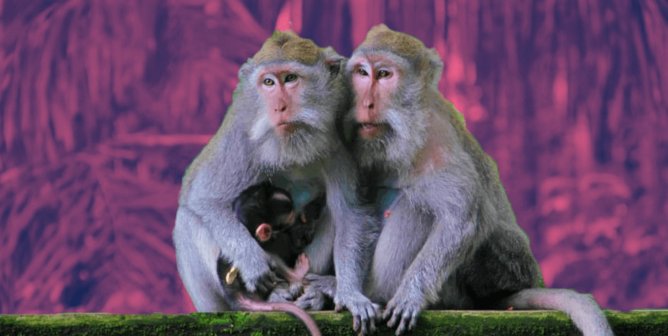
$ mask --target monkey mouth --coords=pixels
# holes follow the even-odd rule
[[[367,139],[372,138],[376,136],[381,133],[385,126],[386,125],[384,125],[380,123],[364,122],[358,124],[358,131],[360,136]]]
[[[297,130],[299,126],[298,123],[285,121],[286,122],[279,122],[276,126],[276,130],[279,135],[285,135],[293,133]]]
[[[255,237],[262,243],[266,242],[271,239],[272,235],[272,226],[266,223],[261,223],[257,228],[255,232]]]

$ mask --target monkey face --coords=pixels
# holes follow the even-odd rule
[[[349,63],[347,69],[352,85],[355,96],[355,103],[345,121],[346,132],[352,137],[356,154],[362,166],[367,167],[376,162],[386,161],[394,156],[401,156],[400,161],[405,159],[405,153],[409,147],[412,151],[411,134],[423,124],[411,106],[412,102],[404,102],[407,90],[401,84],[406,81],[406,72],[410,69],[406,61],[388,52],[379,51],[355,54]],[[412,99],[418,98],[411,95]]]
[[[301,97],[303,90],[302,79],[295,69],[286,65],[267,67],[258,75],[258,90],[261,99],[264,103],[266,113],[271,126],[279,137],[283,137],[288,136],[296,131],[301,125],[294,120],[295,116],[299,111],[298,109],[302,106]]]
[[[372,139],[384,134],[389,126],[388,123],[386,110],[392,96],[397,90],[400,77],[399,67],[392,58],[381,54],[373,54],[369,55],[363,54],[351,59],[351,76],[352,84],[355,95],[354,116],[358,126],[358,135],[364,139]]]
[[[249,138],[256,149],[257,157],[261,162],[274,168],[281,168],[291,165],[305,165],[327,154],[337,139],[335,119],[346,105],[348,91],[343,77],[338,74],[343,59],[330,48],[320,49],[310,40],[301,38],[292,33],[276,32],[263,45],[256,55],[242,66],[239,72],[241,87],[237,95],[244,97],[237,108],[248,111],[247,121]]]
[[[257,94],[258,113],[252,121],[249,134],[252,141],[256,142],[259,148],[259,159],[274,166],[283,166],[287,164],[303,164],[323,155],[327,152],[336,136],[335,131],[336,104],[341,104],[338,97],[334,103],[333,98],[325,96],[332,91],[326,84],[329,71],[325,66],[317,67],[308,67],[299,63],[290,62],[257,67],[257,71],[253,73],[253,80]],[[320,80],[319,71],[326,71],[324,80]]]
[[[382,24],[370,30],[365,40],[354,52],[346,68],[355,96],[355,104],[344,120],[344,133],[348,138],[362,167],[371,167],[375,165],[386,167],[400,167],[411,161],[424,144],[431,110],[443,101],[438,92],[437,82],[442,70],[442,62],[435,51],[426,48],[422,42],[406,34],[393,31]]]

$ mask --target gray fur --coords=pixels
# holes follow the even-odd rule
[[[549,308],[566,311],[585,335],[612,335],[612,331],[596,303],[590,298],[569,290],[534,289],[542,285],[539,267],[530,249],[529,240],[517,223],[504,189],[500,182],[496,165],[467,130],[459,112],[439,94],[434,73],[440,73],[442,64],[432,51],[427,51],[431,66],[418,71],[402,68],[399,87],[393,95],[391,103],[380,114],[380,121],[390,126],[390,131],[375,139],[367,140],[353,136],[354,107],[344,119],[355,157],[364,169],[371,191],[389,188],[398,190],[398,195],[389,209],[389,218],[384,219],[373,257],[365,291],[374,302],[386,304],[385,317],[390,318],[389,325],[397,325],[398,334],[414,326],[420,311],[427,308],[478,309],[504,309],[510,306],[519,309]],[[350,62],[363,55],[388,53],[382,49],[366,50],[353,53]],[[349,63],[347,73],[350,77],[353,64]]]
[[[325,189],[328,206],[319,220],[313,242],[305,248],[313,273],[332,274],[332,257],[336,262],[337,280],[339,287],[337,303],[349,308],[357,320],[369,320],[377,316],[376,308],[362,293],[362,280],[369,262],[364,256],[371,253],[360,237],[372,236],[375,228],[371,217],[358,204],[356,197],[356,171],[337,134],[335,122],[347,108],[349,90],[343,77],[343,70],[334,69],[342,64],[343,58],[329,48],[320,51],[320,60],[314,65],[307,66],[294,62],[286,62],[298,75],[305,90],[301,98],[302,106],[293,119],[303,126],[286,141],[280,141],[275,135],[264,114],[267,109],[257,91],[258,73],[266,64],[257,64],[250,58],[239,71],[239,82],[231,105],[220,128],[187,170],[183,180],[173,237],[180,276],[197,310],[211,312],[233,309],[238,306],[232,293],[226,293],[216,272],[216,264],[219,257],[224,257],[239,269],[240,276],[250,292],[271,288],[275,278],[271,269],[272,261],[236,217],[232,208],[232,202],[241,192],[250,186],[266,180],[292,193],[304,192],[315,195]]]

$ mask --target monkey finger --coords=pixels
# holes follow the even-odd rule
[[[248,292],[254,292],[262,294],[270,292],[267,286],[261,282],[260,283],[259,283],[252,289],[249,287],[246,288],[250,291]]]
[[[398,336],[403,334],[406,330],[406,320],[402,318],[400,322],[399,321],[399,326],[397,327],[395,335]]]
[[[369,325],[369,329],[371,333],[375,333],[377,329],[374,321],[372,320],[370,320]]]
[[[263,293],[269,291],[275,287],[278,283],[279,282],[277,277],[276,277],[275,273],[271,272],[268,272],[261,280],[258,287],[262,287],[264,289]]]
[[[367,335],[368,333],[367,321],[361,318],[359,320],[359,334],[362,335]]]
[[[307,292],[298,298],[298,302],[299,300],[303,301],[307,301],[315,299],[316,296],[315,293],[311,292]]]
[[[343,310],[343,306],[339,304],[335,304],[335,312],[339,313],[340,312]]]
[[[418,311],[414,311],[411,316],[411,320],[409,325],[408,328],[410,330],[414,329],[417,323],[419,313]]]
[[[308,300],[302,300],[300,299],[294,302],[294,304],[298,307],[303,310],[312,310],[312,305],[310,301]]]
[[[361,334],[363,335],[367,335],[368,333],[368,319],[361,319]]]
[[[276,275],[277,274],[273,271],[270,271],[265,274],[264,279],[269,283],[277,283],[282,280]]]
[[[405,328],[402,330],[406,331],[410,329],[411,328],[410,325],[412,321],[413,317],[412,318],[413,314],[410,310],[405,310],[403,315],[402,318],[402,326]]]
[[[399,311],[395,310],[393,310],[391,319],[388,321],[387,325],[389,328],[393,328],[396,324],[401,315]]]
[[[367,334],[371,324],[373,323],[373,315],[370,315],[368,309],[367,311],[366,307],[361,309],[360,315],[363,325],[362,325],[364,333],[365,334]]]
[[[389,304],[386,306],[384,313],[383,311],[382,319],[385,320],[392,316],[394,309],[393,305],[391,303],[387,303]]]
[[[360,328],[360,318],[357,316],[353,316],[353,328],[354,332],[358,332]]]
[[[372,333],[374,333],[376,330],[375,318],[371,318],[367,321],[369,330]]]
[[[382,309],[380,305],[374,303],[373,305],[375,312],[374,314],[376,322],[377,321],[379,321],[383,319],[383,313]]]
[[[367,315],[371,321],[377,319],[378,315],[378,307],[380,307],[376,304],[373,304],[365,306]]]
[[[407,331],[408,323],[409,325],[410,314],[408,311],[404,311],[400,318],[399,325],[397,328],[396,333],[397,336],[402,334]]]
[[[377,316],[375,308],[373,304],[372,305],[368,305],[366,308],[366,313],[368,318],[367,322],[371,331],[371,332],[375,331],[375,322],[377,318]]]

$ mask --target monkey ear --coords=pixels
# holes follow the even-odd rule
[[[345,61],[345,58],[337,53],[332,47],[328,47],[323,49],[324,59],[325,64],[328,69],[331,78],[336,77],[340,73],[342,68]]]
[[[428,64],[427,63],[428,70],[424,73],[428,76],[425,79],[433,85],[437,87],[440,80],[442,76],[443,68],[444,67],[443,62],[436,50],[432,48],[427,50],[426,53]]]
[[[252,59],[248,59],[240,68],[238,74],[240,80],[246,78],[250,76],[255,65]]]

